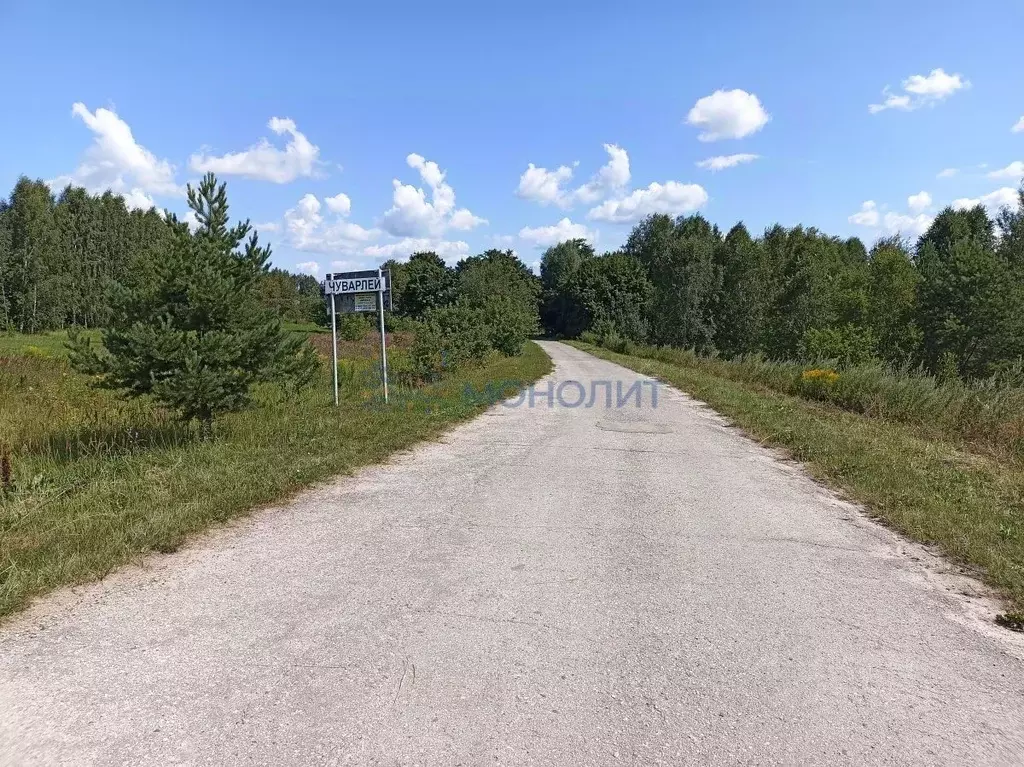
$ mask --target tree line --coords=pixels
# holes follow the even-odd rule
[[[226,187],[211,174],[186,190],[192,226],[169,212],[128,210],[122,197],[109,193],[93,195],[71,185],[55,196],[44,182],[20,178],[8,199],[0,202],[0,329],[30,333],[68,328],[72,367],[94,376],[94,382],[132,397],[148,397],[188,419],[197,419],[208,428],[217,414],[246,407],[257,383],[271,381],[299,384],[311,380],[319,363],[303,336],[285,331],[282,319],[329,324],[321,285],[315,278],[270,267],[271,248],[260,243],[247,219],[230,225]],[[414,253],[406,263],[391,262],[393,306],[386,323],[412,331],[413,344],[406,361],[407,378],[413,383],[432,380],[460,367],[479,363],[493,353],[514,356],[538,329],[540,281],[511,251],[490,250],[450,266],[434,253]],[[97,346],[79,328],[102,328],[102,342]],[[369,326],[362,317],[346,317],[347,324]]]
[[[541,263],[542,320],[549,333],[571,337],[587,332],[602,340],[613,339],[678,347],[730,357],[755,354],[779,360],[829,360],[842,364],[880,362],[899,367],[921,367],[934,374],[972,378],[986,376],[1019,362],[1024,352],[1024,186],[1018,209],[1004,208],[993,220],[982,206],[967,210],[944,209],[916,243],[896,236],[878,240],[869,251],[859,239],[832,237],[813,228],[773,226],[756,238],[739,222],[725,233],[699,215],[675,218],[652,214],[634,227],[621,251],[599,255],[583,240],[565,241],[546,250]]]
[[[583,334],[678,347],[729,357],[756,354],[775,359],[830,360],[848,364],[875,361],[903,367],[922,367],[935,374],[980,378],[1018,361],[1024,353],[1024,204],[991,217],[982,206],[967,210],[944,209],[915,243],[899,237],[882,238],[869,249],[858,239],[832,237],[814,228],[773,226],[755,238],[741,222],[724,232],[699,215],[674,218],[653,214],[635,226],[620,251],[599,255],[583,240],[561,242],[544,252],[539,280],[512,251],[489,250],[449,266],[435,252],[414,253],[406,262],[390,261],[393,307],[389,322],[418,322],[424,370],[479,357],[485,347],[513,355],[537,329],[568,338]],[[128,210],[122,198],[111,193],[94,195],[70,186],[55,196],[44,182],[20,178],[8,199],[0,201],[0,329],[35,332],[73,327],[109,327],[117,290],[140,291],[153,280],[160,262],[175,245],[177,221],[155,211]],[[318,280],[265,266],[253,287],[261,302],[281,319],[326,324],[328,318]]]
[[[8,198],[0,201],[0,331],[39,332],[75,328],[111,328],[120,325],[125,295],[148,295],[165,276],[167,259],[182,248],[181,224],[173,214],[128,209],[123,198],[110,192],[95,195],[70,185],[56,196],[45,182],[21,177]],[[418,366],[412,377],[431,378],[457,366],[482,359],[491,350],[517,355],[524,341],[538,330],[539,279],[510,251],[489,250],[450,267],[435,253],[414,253],[407,262],[390,261],[383,266],[391,271],[393,306],[387,324],[416,330]],[[329,320],[321,286],[317,278],[274,268],[265,260],[245,289],[279,319],[327,325]],[[201,189],[214,190],[216,180],[204,179]],[[193,235],[206,236],[195,223]],[[224,245],[231,252],[239,243]],[[190,201],[194,217],[200,213]]]
[[[38,332],[75,327],[91,328],[106,327],[112,321],[112,291],[115,286],[133,290],[152,280],[155,266],[174,244],[174,233],[165,216],[152,209],[145,211],[127,209],[123,198],[110,192],[93,196],[81,188],[69,186],[55,196],[45,182],[21,177],[7,199],[0,199],[0,331]],[[284,320],[324,322],[326,317],[318,281],[309,275],[295,275],[281,269],[269,269],[261,275],[258,288],[264,304]]]
[[[492,249],[480,254],[465,258],[452,267],[433,251],[413,253],[405,263],[391,260],[382,265],[391,275],[393,325],[405,320],[416,333],[411,353],[411,378],[429,380],[457,367],[480,362],[492,351],[508,356],[520,354],[524,343],[539,330],[540,279],[511,251]]]

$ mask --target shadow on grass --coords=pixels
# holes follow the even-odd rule
[[[21,454],[42,457],[60,463],[95,457],[104,458],[122,456],[148,450],[173,448],[188,445],[201,439],[200,431],[195,425],[168,419],[167,421],[134,425],[94,425],[59,428],[24,445]]]

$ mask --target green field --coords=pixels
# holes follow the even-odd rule
[[[63,333],[29,336],[0,336],[0,465],[9,464],[9,477],[0,469],[0,617],[24,606],[30,598],[58,587],[95,579],[152,551],[172,551],[198,531],[284,497],[312,483],[378,461],[421,440],[434,438],[458,421],[471,417],[486,406],[486,397],[465,397],[467,389],[480,393],[489,383],[507,393],[548,373],[551,362],[539,347],[528,342],[521,357],[506,358],[493,353],[483,365],[462,371],[423,389],[394,388],[391,405],[379,403],[374,355],[376,336],[342,345],[342,404],[332,408],[329,366],[325,364],[315,385],[298,391],[271,385],[258,389],[256,407],[218,419],[212,439],[202,440],[199,429],[144,401],[126,402],[110,392],[92,388],[87,378],[71,371],[63,350]],[[394,338],[396,355],[401,357],[402,337]]]
[[[961,565],[967,566],[1003,594],[1017,611],[1024,611],[1024,468],[1018,460],[999,460],[970,450],[962,443],[935,438],[929,427],[877,418],[775,391],[766,386],[729,379],[700,368],[616,353],[588,344],[571,342],[576,347],[668,383],[706,403],[764,444],[785,449],[792,457],[804,463],[811,474],[866,506],[871,514],[911,538],[932,545]]]

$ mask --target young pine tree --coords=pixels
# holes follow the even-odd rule
[[[251,230],[248,221],[229,227],[225,184],[218,185],[214,174],[207,174],[197,188],[188,187],[188,202],[198,224],[194,233],[171,215],[168,225],[174,233],[164,258],[154,260],[152,277],[114,291],[111,326],[103,333],[103,351],[93,350],[84,336],[75,335],[70,342],[72,362],[77,369],[101,376],[100,385],[122,391],[129,397],[152,396],[154,400],[177,411],[186,420],[199,419],[207,432],[216,414],[243,408],[249,403],[253,385],[269,380],[308,381],[317,365],[314,351],[301,337],[286,334],[274,312],[261,304],[259,282],[268,269],[269,247],[259,247],[255,232],[241,245]]]

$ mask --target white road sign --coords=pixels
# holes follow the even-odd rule
[[[325,297],[329,298],[330,314],[332,327],[334,403],[339,404],[337,325],[337,315],[339,311],[343,313],[376,311],[378,316],[381,348],[381,366],[384,401],[388,401],[387,350],[384,315],[390,304],[388,300],[390,293],[390,273],[385,270],[378,269],[341,273],[327,274],[323,286]]]
[[[360,278],[348,280],[326,280],[326,293],[331,294],[367,293],[380,291],[383,281],[379,278]]]
[[[327,275],[324,285],[324,291],[326,295],[337,295],[367,293],[375,293],[388,290],[387,273],[382,273],[377,270],[365,270],[367,271],[332,274]]]
[[[372,312],[377,310],[377,295],[374,293],[361,293],[354,296],[354,310],[357,312]]]

